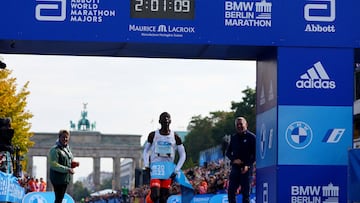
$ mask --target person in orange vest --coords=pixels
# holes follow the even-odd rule
[[[38,178],[35,179],[36,192],[39,192],[40,190],[40,183]]]
[[[36,192],[36,183],[34,179],[34,177],[31,177],[28,183],[29,191],[30,192]]]
[[[46,192],[46,189],[47,185],[45,181],[44,181],[42,177],[40,179],[40,190],[38,191],[42,192]]]
[[[150,196],[151,194],[151,190],[149,189],[147,196],[146,194],[145,202],[148,203],[154,203],[152,200]]]

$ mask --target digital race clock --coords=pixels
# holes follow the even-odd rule
[[[172,19],[194,19],[194,6],[195,0],[130,0],[131,11],[130,14],[132,18],[151,18]]]

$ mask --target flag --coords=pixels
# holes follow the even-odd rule
[[[184,171],[179,171],[175,179],[176,182],[179,183],[181,190],[181,197],[182,203],[190,203],[192,200],[195,194],[194,190],[191,184],[188,180],[183,172]]]

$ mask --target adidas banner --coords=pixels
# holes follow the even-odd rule
[[[353,50],[349,49],[312,48],[295,48],[281,47],[278,54],[282,56],[278,63],[278,95],[283,95],[278,98],[278,105],[293,105],[332,106],[353,106],[353,96],[348,92],[353,92],[353,80],[349,80],[349,78],[353,78]]]

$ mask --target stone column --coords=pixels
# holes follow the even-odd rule
[[[122,189],[121,188],[120,182],[121,172],[121,166],[120,157],[113,157],[113,183],[114,181],[113,189],[118,190]]]
[[[50,181],[50,166],[48,158],[46,156],[46,180],[47,186],[46,190],[49,191],[53,191],[53,189],[52,185]]]
[[[31,154],[28,158],[27,168],[28,176],[33,176],[33,170],[32,172],[33,166],[33,157]]]
[[[96,190],[98,190],[100,187],[100,157],[94,157],[93,160],[93,174],[94,172],[93,177],[93,182]]]
[[[135,157],[134,156],[133,161],[135,164],[135,166],[133,167],[138,168],[142,168],[141,165],[142,162],[141,157]]]
[[[138,165],[139,159],[133,158],[132,159],[132,169],[130,182],[129,184],[131,188],[135,188],[135,169],[138,168],[139,168]],[[142,175],[141,178],[142,180]]]

